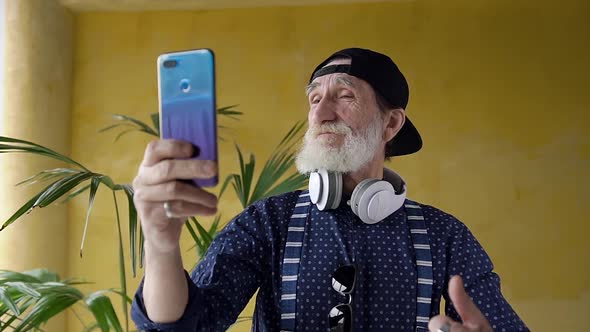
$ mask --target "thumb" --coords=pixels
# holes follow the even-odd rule
[[[463,282],[461,277],[457,275],[452,277],[449,282],[448,292],[453,305],[466,326],[473,325],[479,326],[487,324],[487,320],[466,292],[464,288]]]
[[[428,327],[430,332],[446,331],[459,332],[467,332],[468,330],[458,323],[454,321],[448,317],[440,315],[431,318],[429,322]]]

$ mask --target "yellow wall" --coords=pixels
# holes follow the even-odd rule
[[[411,93],[408,113],[423,134],[426,146],[419,154],[394,160],[391,164],[409,183],[412,198],[434,205],[456,215],[468,225],[489,252],[503,280],[503,293],[534,331],[583,330],[581,315],[590,309],[590,272],[585,261],[590,255],[590,246],[584,238],[590,229],[584,219],[584,205],[590,198],[590,180],[583,170],[590,169],[590,152],[587,82],[589,75],[590,5],[589,1],[453,1],[410,1],[380,4],[178,12],[122,13],[85,13],[76,15],[74,44],[71,149],[73,157],[97,171],[112,175],[117,182],[131,182],[149,137],[134,133],[113,144],[114,134],[96,134],[98,129],[111,123],[108,113],[123,113],[148,120],[148,114],[157,110],[155,57],[165,51],[202,47],[213,48],[217,57],[219,106],[239,103],[244,114],[242,122],[223,121],[236,129],[223,132],[262,161],[285,131],[296,121],[305,118],[307,109],[303,89],[314,66],[334,50],[352,45],[374,48],[393,56],[410,81]],[[98,282],[88,289],[118,287],[116,227],[110,193],[100,191],[92,216],[84,259],[77,257],[84,217],[85,199],[74,202],[69,210],[68,275]],[[222,176],[237,170],[233,145],[222,142],[220,159]],[[223,201],[223,215],[229,217],[239,211],[239,204],[226,195]],[[185,235],[187,268],[192,266],[193,251],[188,251],[189,239]],[[74,318],[68,319],[69,331],[81,330]],[[41,131],[62,136],[63,126]],[[62,232],[45,230],[47,237],[61,236]],[[234,330],[250,330],[245,323]],[[131,289],[139,279],[129,279]],[[44,213],[43,219],[58,218]]]
[[[70,146],[70,111],[72,58],[73,14],[51,1],[39,0],[30,1],[6,0],[6,30],[5,66],[4,112],[1,119],[3,135],[39,142],[56,150],[67,154]],[[0,233],[0,268],[21,271],[45,266],[65,277],[67,262],[66,256],[68,231],[66,206],[59,206],[32,213]],[[4,222],[23,204],[40,189],[32,187],[13,187],[16,183],[43,169],[63,167],[60,163],[38,157],[9,155],[1,155],[0,160],[0,223]],[[48,331],[64,331],[65,321],[61,316],[47,326]]]

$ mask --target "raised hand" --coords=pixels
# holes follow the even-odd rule
[[[463,322],[462,324],[454,321],[446,316],[439,315],[432,318],[429,323],[429,330],[432,332],[493,332],[492,328],[486,318],[473,302],[464,289],[462,278],[459,276],[453,276],[449,282],[448,293],[453,305]]]
[[[194,153],[193,146],[187,142],[172,140],[155,140],[148,145],[137,175],[133,182],[135,204],[142,223],[142,229],[147,243],[154,250],[161,252],[173,250],[178,244],[183,223],[188,217],[196,215],[211,215],[216,213],[217,199],[214,195],[191,184],[178,180],[197,178],[209,178],[217,172],[217,165],[211,161],[189,159]]]

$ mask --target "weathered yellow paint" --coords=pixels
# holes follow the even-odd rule
[[[2,135],[33,141],[67,154],[70,146],[70,112],[72,57],[73,15],[52,1],[38,0],[27,1],[15,0],[6,0],[6,30],[5,67],[4,115],[2,113]],[[67,266],[66,254],[68,231],[66,206],[59,206],[32,213],[0,233],[0,268],[20,271],[45,267],[57,272],[65,278]],[[41,189],[39,186],[14,188],[15,184],[43,169],[63,167],[62,163],[39,157],[16,155],[1,155],[0,160],[0,223],[4,222],[23,204]],[[62,316],[48,324],[46,331],[65,331],[65,320]]]
[[[590,148],[587,81],[589,75],[590,3],[585,0],[517,2],[456,0],[452,1],[407,1],[399,3],[182,12],[117,13],[85,13],[76,15],[71,144],[73,157],[120,182],[131,182],[149,137],[134,133],[113,144],[114,134],[96,134],[97,129],[110,124],[108,113],[122,113],[146,119],[157,107],[155,59],[160,52],[201,47],[213,48],[217,57],[219,105],[239,104],[244,114],[241,122],[222,121],[235,129],[222,132],[229,142],[221,143],[220,158],[222,177],[238,169],[232,139],[247,151],[254,151],[260,164],[295,121],[305,119],[307,108],[303,90],[313,66],[334,50],[350,46],[371,47],[392,55],[410,81],[411,93],[408,113],[424,136],[425,148],[418,154],[393,160],[390,165],[399,171],[409,183],[411,198],[438,206],[463,220],[487,249],[503,279],[503,292],[533,331],[584,330],[583,318],[590,308],[590,272],[585,260],[590,255],[584,209],[590,197],[590,181],[585,171],[590,168]],[[104,190],[99,192],[90,224],[84,259],[79,260],[78,251],[86,204],[84,199],[74,202],[69,210],[68,275],[96,281],[88,290],[118,286],[116,229],[111,195]],[[60,148],[51,141],[68,133],[66,114],[60,122],[31,111],[22,113],[41,121],[15,121],[22,125],[23,135]],[[26,247],[39,245],[39,233],[56,241],[65,233],[50,228],[30,233]],[[223,216],[228,219],[241,209],[228,191],[222,201]],[[67,59],[40,58],[33,43],[28,48],[34,63],[61,63]],[[35,73],[38,94],[48,75]],[[13,93],[27,103],[32,93],[24,89]],[[49,37],[40,43],[53,43],[66,51],[68,46]],[[79,331],[79,324],[72,318],[68,320],[69,331]],[[61,216],[43,214],[46,223],[62,220]],[[186,251],[187,268],[192,267],[193,251]],[[45,101],[65,103],[65,94]],[[248,330],[248,324],[243,323],[234,330]],[[33,131],[43,133],[51,138],[33,136]],[[128,279],[133,290],[139,279]],[[39,211],[28,218],[42,217]],[[120,196],[121,213],[126,212]],[[23,77],[32,78],[32,69]],[[52,22],[63,20],[58,14]],[[191,243],[185,233],[184,244]]]
[[[164,1],[158,0],[58,0],[62,5],[75,11],[85,11],[89,12],[100,11],[136,11],[159,10],[200,10],[238,8],[242,8],[282,6],[302,6],[324,4],[363,3],[394,1],[406,1],[404,0],[302,0],[293,1],[291,0],[252,0],[248,1],[234,0],[168,0]]]

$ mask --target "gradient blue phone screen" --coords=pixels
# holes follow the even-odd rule
[[[159,71],[161,112],[160,116],[161,126],[161,136],[165,139],[175,139],[189,141],[199,148],[200,152],[197,158],[217,161],[217,147],[214,62],[213,53],[209,50],[195,50],[183,52],[164,54],[159,57],[158,62]],[[217,177],[205,180],[195,180],[195,183],[201,186],[211,186],[217,184]]]

